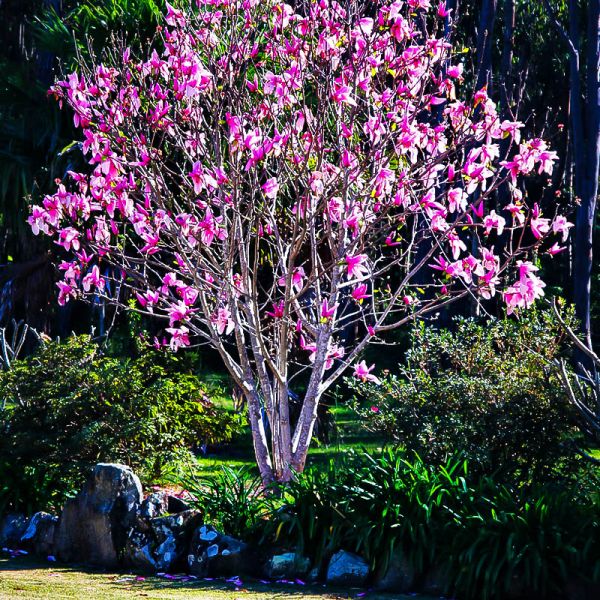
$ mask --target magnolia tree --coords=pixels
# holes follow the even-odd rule
[[[387,332],[460,299],[502,297],[511,311],[530,306],[545,288],[528,256],[549,238],[545,251],[557,253],[570,225],[560,214],[543,217],[537,204],[527,207],[520,181],[523,175],[551,173],[555,155],[541,139],[520,140],[521,122],[500,121],[495,105],[481,89],[465,101],[456,98],[463,67],[443,33],[449,16],[444,4],[431,8],[429,0],[365,1],[299,0],[293,6],[272,0],[197,0],[185,8],[169,6],[153,47],[141,58],[127,50],[108,53],[105,62],[70,75],[50,91],[71,109],[84,137],[81,148],[89,160],[89,172],[71,174],[29,217],[33,231],[51,236],[71,257],[60,265],[59,303],[90,294],[165,321],[165,344],[173,349],[206,342],[216,349],[247,401],[257,462],[264,481],[285,480],[304,467],[321,397],[348,368],[360,380],[377,381],[373,369],[360,356],[368,345],[382,340]],[[303,389],[297,422],[290,421],[289,388]],[[496,189],[507,181],[513,196],[508,206],[496,206]],[[510,149],[500,157],[501,139]]]

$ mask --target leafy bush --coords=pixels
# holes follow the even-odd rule
[[[269,529],[276,541],[295,548],[300,553],[306,554],[323,571],[329,557],[342,547],[363,554],[375,574],[384,574],[395,551],[401,551],[418,572],[424,572],[434,559],[439,548],[438,538],[452,514],[463,502],[465,494],[470,493],[465,483],[466,463],[454,460],[443,466],[429,467],[416,455],[411,457],[388,449],[379,455],[361,454],[349,454],[344,461],[331,461],[325,470],[315,467],[308,469],[288,485],[283,493],[281,503],[273,513]]]
[[[499,485],[491,478],[471,477],[466,461],[451,459],[444,465],[429,465],[418,456],[388,450],[378,455],[360,455],[330,466],[327,470],[309,469],[288,487],[272,515],[268,531],[278,543],[294,547],[310,556],[323,574],[329,555],[342,548],[360,553],[369,561],[374,578],[384,574],[394,553],[398,552],[414,570],[418,586],[432,569],[446,578],[446,591],[464,599],[505,598],[516,594],[525,597],[545,598],[563,592],[568,582],[589,580],[600,581],[600,506],[590,500],[578,504],[571,496],[547,486],[527,490]]]
[[[490,479],[485,479],[475,490],[472,499],[462,510],[459,521],[453,526],[448,551],[448,572],[452,574],[453,586],[459,597],[481,599],[515,597],[564,597],[565,586],[571,582],[587,580],[600,581],[600,545],[597,538],[600,533],[600,511],[590,503],[580,505],[573,503],[573,497],[550,488],[543,488],[524,494],[496,484]]]
[[[519,321],[504,320],[481,323],[468,319],[457,319],[454,331],[435,329],[422,323],[416,326],[406,364],[397,376],[389,375],[378,385],[350,382],[355,392],[354,407],[369,429],[387,434],[389,440],[416,452],[428,462],[443,464],[447,457],[459,451],[468,459],[472,469],[484,474],[496,474],[496,480],[543,481],[560,471],[564,475],[573,462],[569,442],[577,433],[575,418],[552,364],[561,351],[562,335],[553,315],[548,311],[530,314]]]
[[[33,510],[59,504],[79,485],[87,469],[99,461],[121,462],[134,467],[144,481],[155,480],[163,474],[168,464],[189,453],[189,449],[202,444],[229,441],[241,426],[239,418],[215,406],[223,392],[216,386],[207,386],[191,373],[178,372],[183,359],[166,353],[148,352],[135,359],[120,359],[104,356],[88,336],[70,337],[65,343],[51,342],[27,359],[15,362],[10,370],[0,374],[0,396],[6,404],[0,415],[0,511],[4,508]]]
[[[258,523],[262,523],[267,514],[267,500],[263,493],[263,487],[262,482],[255,469],[246,466],[236,469],[224,465],[215,475],[198,477],[191,473],[177,481],[181,484],[190,495],[187,501],[193,506],[202,510],[206,520],[226,534],[243,539],[249,539],[256,532]]]
[[[290,547],[295,548],[297,552],[310,558],[313,564],[322,569],[325,565],[327,560],[341,545],[343,532],[352,526],[343,511],[342,507],[352,483],[353,472],[345,462],[330,460],[326,466],[312,466],[287,484],[276,496],[278,500],[272,506],[272,514],[265,533],[266,537]]]

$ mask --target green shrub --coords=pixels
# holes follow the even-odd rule
[[[289,482],[275,497],[272,506],[271,517],[265,532],[265,538],[270,538],[275,542],[294,549],[300,554],[309,557],[313,565],[320,569],[321,575],[328,559],[341,546],[344,532],[353,526],[344,512],[344,505],[352,485],[354,472],[345,461],[331,459],[326,465],[313,466]]]
[[[494,474],[499,481],[543,481],[558,474],[565,475],[575,463],[569,443],[577,434],[575,415],[566,398],[552,362],[561,352],[562,334],[550,311],[530,314],[520,320],[493,320],[484,324],[468,319],[457,319],[454,330],[437,330],[422,323],[415,327],[405,366],[401,368],[399,376],[388,375],[380,385],[351,382],[355,395],[353,405],[369,430],[384,433],[389,441],[415,451],[428,462],[441,464],[457,451],[467,458],[473,470],[483,474]]]
[[[578,581],[600,581],[600,506],[591,499],[579,503],[566,493],[557,493],[555,487],[513,488],[499,484],[491,478],[471,477],[466,461],[451,459],[444,465],[427,464],[419,456],[388,450],[376,455],[361,454],[331,465],[325,470],[309,469],[286,488],[273,513],[267,530],[273,541],[306,553],[323,574],[329,557],[341,548],[360,553],[369,563],[374,577],[385,574],[393,554],[399,552],[414,571],[417,589],[431,569],[445,577],[448,592],[464,599],[502,599],[516,595],[531,598],[563,597],[566,584]]]
[[[485,479],[476,487],[471,501],[462,508],[460,517],[451,529],[452,533],[447,551],[448,572],[452,574],[453,588],[459,598],[485,599],[519,597],[553,598],[564,597],[566,584],[581,581],[600,581],[600,510],[591,503],[576,503],[571,496],[547,487],[527,492],[517,491],[498,485],[491,479]]]
[[[257,531],[257,526],[262,523],[268,512],[267,498],[263,494],[262,480],[254,468],[246,466],[236,469],[224,465],[216,474],[208,476],[195,476],[193,472],[176,481],[191,495],[187,500],[192,506],[201,510],[206,521],[227,534],[245,540],[251,539]]]
[[[162,476],[169,464],[188,454],[190,449],[201,444],[229,441],[241,426],[239,418],[216,406],[223,393],[218,387],[205,385],[194,374],[178,371],[183,359],[169,354],[149,351],[136,359],[120,359],[104,356],[88,336],[70,337],[65,343],[51,342],[27,359],[13,363],[11,370],[0,373],[0,397],[7,403],[0,416],[0,511],[7,508],[29,511],[58,505],[79,486],[87,470],[97,462],[108,461],[128,464],[148,483]]]

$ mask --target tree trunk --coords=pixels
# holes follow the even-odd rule
[[[265,487],[271,484],[275,481],[275,477],[267,440],[263,419],[261,401],[255,390],[245,391],[248,406],[248,410],[255,455],[261,478]]]
[[[572,55],[570,63],[571,87],[571,125],[572,123],[575,169],[575,193],[580,203],[576,213],[574,267],[574,298],[577,316],[580,321],[581,331],[587,344],[591,348],[591,284],[593,261],[593,233],[597,200],[600,151],[600,88],[599,84],[600,34],[600,0],[590,0],[588,18],[586,65],[586,97],[584,103],[581,93],[582,70],[578,53]],[[569,1],[570,34],[571,39],[575,44],[579,39],[578,17],[579,13],[576,0]]]
[[[477,41],[476,54],[478,62],[477,73],[477,91],[485,86],[491,87],[492,63],[492,40],[497,8],[497,0],[483,0],[477,36]]]

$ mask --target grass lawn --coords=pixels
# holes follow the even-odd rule
[[[331,412],[335,425],[335,429],[330,435],[330,441],[327,445],[314,439],[311,444],[307,461],[307,465],[322,463],[352,449],[357,450],[364,449],[370,451],[374,451],[385,445],[382,436],[366,431],[358,420],[355,413],[346,407],[340,405],[331,407]],[[197,457],[197,463],[193,467],[196,475],[203,476],[209,475],[217,471],[224,465],[236,468],[244,466],[255,467],[254,452],[249,428],[245,428],[244,432],[233,443],[222,447],[204,457]],[[229,406],[224,407],[231,410]]]
[[[372,600],[408,599],[412,596],[366,593],[356,590],[337,591],[318,586],[267,585],[258,583],[246,584],[237,588],[233,583],[200,581],[196,582],[176,582],[154,577],[146,577],[138,582],[134,575],[109,573],[88,570],[80,571],[73,567],[39,561],[28,557],[9,560],[0,558],[0,600],[26,599],[33,600],[83,599],[88,600],[116,600],[134,598],[174,600],[265,600],[285,598],[311,600],[337,600],[362,597]],[[434,600],[423,596],[418,596],[422,600]]]

